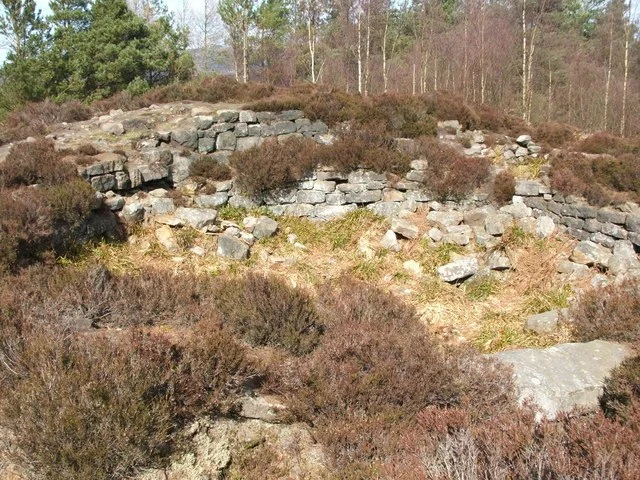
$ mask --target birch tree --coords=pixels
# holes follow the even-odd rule
[[[240,62],[242,66],[242,80],[245,84],[248,80],[248,63],[249,33],[254,21],[255,11],[255,0],[221,0],[218,6],[218,11],[222,20],[226,27],[228,32],[234,54],[236,69],[236,79],[239,79],[239,66]]]

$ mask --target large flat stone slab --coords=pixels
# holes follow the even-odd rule
[[[522,403],[529,398],[539,407],[543,416],[553,419],[562,411],[568,411],[576,407],[595,409],[598,405],[598,399],[602,392],[604,380],[614,368],[634,354],[628,347],[614,342],[597,340],[587,343],[570,343],[557,345],[546,349],[523,349],[500,352],[490,356],[512,366],[519,398]]]

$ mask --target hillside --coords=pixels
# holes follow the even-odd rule
[[[46,125],[43,135],[2,145],[0,164],[0,284],[0,385],[5,393],[0,401],[0,478],[102,479],[290,478],[417,479],[634,478],[640,462],[637,439],[640,212],[636,141],[600,134],[588,136],[556,123],[532,129],[491,112],[437,98],[384,96],[358,101],[341,93],[303,90],[275,91],[217,103],[182,100],[116,108],[84,120]]]

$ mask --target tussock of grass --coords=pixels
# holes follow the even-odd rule
[[[517,178],[525,179],[534,180],[539,178],[541,174],[542,168],[547,162],[544,158],[534,158],[530,157],[525,163],[518,165],[514,167],[514,173]]]
[[[525,311],[529,314],[536,314],[545,312],[551,310],[564,308],[568,307],[569,298],[572,293],[572,289],[570,285],[566,284],[565,285],[539,290],[535,290],[528,292],[525,304]]]

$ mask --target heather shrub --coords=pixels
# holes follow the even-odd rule
[[[606,379],[604,384],[603,393],[600,399],[600,404],[605,415],[614,420],[628,421],[629,417],[638,414],[634,411],[640,398],[640,357],[636,356],[625,361],[611,372],[610,376]]]
[[[514,175],[511,171],[505,170],[497,174],[493,183],[493,196],[496,202],[500,204],[507,204],[511,202],[512,198],[515,194],[515,188],[516,184]]]
[[[219,163],[213,159],[205,156],[200,156],[190,165],[189,170],[190,176],[200,178],[204,180],[220,181],[232,179],[232,173],[229,167]]]
[[[140,331],[118,334],[98,333],[79,335],[50,326],[23,324],[20,331],[21,338],[11,351],[0,347],[0,357],[4,359],[1,378],[4,395],[0,402],[0,423],[14,434],[31,467],[46,478],[59,479],[96,478],[112,479],[128,478],[138,467],[161,467],[175,448],[177,428],[201,414],[227,412],[241,392],[240,385],[256,372],[244,356],[244,350],[215,325],[202,325],[184,334],[180,343],[160,334]]]
[[[440,91],[427,95],[421,97],[428,111],[434,115],[437,119],[442,121],[451,120],[458,120],[465,129],[474,129],[479,128],[480,119],[476,112],[465,102],[461,95],[451,92],[445,92]]]
[[[285,281],[275,277],[269,277],[251,273],[241,278],[230,279],[217,285],[214,296],[215,305],[220,314],[225,326],[240,336],[251,345],[279,347],[295,355],[307,354],[315,348],[323,333],[324,327],[317,313],[311,297],[306,291],[290,287]]]
[[[91,212],[96,202],[96,194],[92,187],[86,182],[78,178],[67,183],[51,186],[46,192],[54,222],[62,222],[67,226],[73,229],[81,224],[88,216]]]
[[[604,132],[596,132],[577,143],[575,149],[581,152],[593,154],[608,154],[616,156],[626,153],[640,153],[640,144],[639,142],[617,136]]]
[[[32,142],[23,142],[14,145],[6,159],[0,166],[0,187],[28,186],[38,183],[50,186],[66,182],[77,177],[75,165],[62,161],[62,154],[56,151],[53,140],[40,138]]]
[[[42,102],[32,103],[28,103],[9,113],[5,123],[4,128],[0,135],[2,142],[9,142],[22,140],[28,137],[35,137],[47,134],[52,126],[58,123],[79,121],[91,119],[92,114],[90,108],[79,102],[75,101],[71,101],[59,104],[47,100]]]
[[[606,205],[617,201],[634,200],[640,197],[640,169],[634,155],[630,154],[625,154],[615,157],[607,155],[593,156],[588,156],[578,153],[557,152],[552,158],[550,175],[552,187],[562,193],[585,197],[593,205]]]
[[[564,123],[550,122],[545,122],[536,126],[534,136],[536,140],[546,145],[557,148],[560,148],[574,141],[577,133],[577,130],[573,127]]]
[[[282,189],[306,177],[312,173],[317,164],[316,153],[317,146],[312,140],[292,138],[284,142],[279,142],[274,139],[267,140],[261,145],[242,152],[236,151],[230,156],[230,166],[234,169],[236,181],[241,188],[253,196],[260,196],[274,190]]]
[[[629,342],[639,346],[640,342],[640,281],[631,279],[614,286],[608,286],[602,289],[586,291],[571,308],[570,316],[573,320],[570,324],[573,335],[580,341],[586,341],[601,339],[624,342]]]
[[[428,169],[425,173],[425,178],[424,182],[425,188],[441,199],[461,199],[467,196],[489,179],[491,165],[489,160],[485,158],[468,157],[463,155],[452,148],[434,139],[422,138],[418,144],[418,153],[428,160]]]
[[[367,129],[351,127],[353,128],[346,128],[339,132],[339,139],[329,146],[317,148],[315,157],[316,163],[325,166],[330,166],[343,173],[349,173],[360,168],[368,169],[381,173],[391,173],[399,175],[403,175],[410,170],[410,160],[409,156],[395,149],[393,139],[384,131],[380,129]]]

